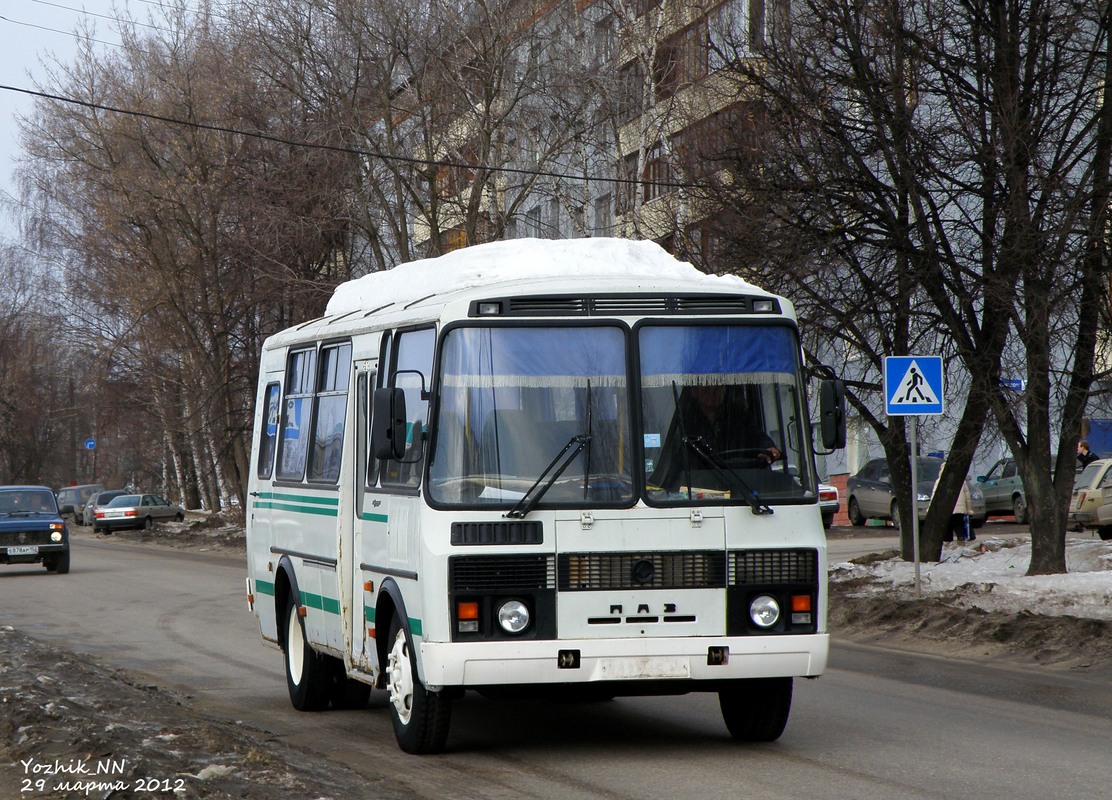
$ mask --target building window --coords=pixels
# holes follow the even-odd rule
[[[646,156],[643,177],[643,200],[647,202],[667,194],[669,189],[665,184],[670,183],[670,171],[667,153],[659,142],[646,152]]]
[[[522,232],[524,237],[540,238],[541,234],[541,207],[538,205],[526,212],[522,227]]]
[[[442,248],[444,253],[462,249],[468,246],[468,239],[466,230],[461,226],[442,232]]]
[[[596,198],[593,202],[593,233],[597,236],[608,236],[612,234],[613,228],[613,222],[611,212],[611,194],[608,193]]]

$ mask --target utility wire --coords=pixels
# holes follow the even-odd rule
[[[322,150],[407,164],[463,169],[467,170],[550,178],[569,181],[587,181],[620,185],[640,185],[645,182],[637,179],[598,177],[585,174],[574,174],[509,167],[500,167],[445,160],[426,159],[389,154],[345,146],[313,143],[288,139],[274,135],[191,121],[136,110],[120,108],[28,89],[0,84],[0,90],[9,91],[49,100],[80,106],[85,108],[153,120],[168,124],[252,138],[290,146]],[[699,188],[700,184],[684,182],[653,181],[653,185],[664,188],[683,189]]]
[[[164,32],[173,33],[170,29],[132,19],[124,19],[118,16],[103,14],[48,1],[49,0],[29,0],[32,2],[41,5],[55,8],[76,13],[88,17],[94,17],[111,21],[117,23],[121,23],[132,24]]]

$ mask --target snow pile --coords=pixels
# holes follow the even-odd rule
[[[688,263],[678,260],[654,242],[600,237],[568,240],[517,239],[472,246],[439,257],[406,263],[387,271],[372,273],[337,286],[325,313],[332,316],[362,309],[379,308],[395,302],[482,286],[518,281],[522,279],[572,279],[585,276],[610,277],[625,282],[625,291],[651,290],[654,283],[664,280],[684,281],[696,289],[726,290],[763,293],[760,289],[734,276],[707,275]]]
[[[1007,540],[988,538],[965,546],[947,547],[941,562],[920,564],[921,588],[924,597],[946,593],[954,596],[960,605],[979,608],[985,611],[1014,613],[1023,611],[1050,616],[1067,615],[1090,619],[1112,620],[1112,543],[1081,537],[1067,538],[1067,574],[1029,577],[1025,574],[1031,559],[1030,538]],[[896,594],[901,597],[915,596],[914,563],[894,558],[865,564],[847,562],[830,565],[831,582],[852,582],[862,586],[854,595]]]

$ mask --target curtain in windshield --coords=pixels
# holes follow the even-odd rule
[[[433,460],[430,467],[430,500],[443,504],[510,505],[519,500],[555,459],[549,478],[566,462],[565,470],[544,495],[542,505],[627,503],[632,501],[630,432],[625,335],[620,327],[598,326],[594,327],[529,327],[455,328],[446,334],[441,357],[440,403]]]
[[[805,442],[806,424],[799,372],[799,348],[793,329],[785,326],[726,325],[653,325],[638,329],[647,501],[657,503],[742,501],[752,493],[763,499],[781,501],[814,497],[814,472]]]

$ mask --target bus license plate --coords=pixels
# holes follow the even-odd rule
[[[620,657],[618,658],[604,658],[600,660],[600,674],[604,680],[679,678],[689,678],[691,674],[689,660],[683,657]]]
[[[10,556],[17,556],[34,555],[38,554],[39,549],[38,546],[11,546],[7,548],[7,554]]]

